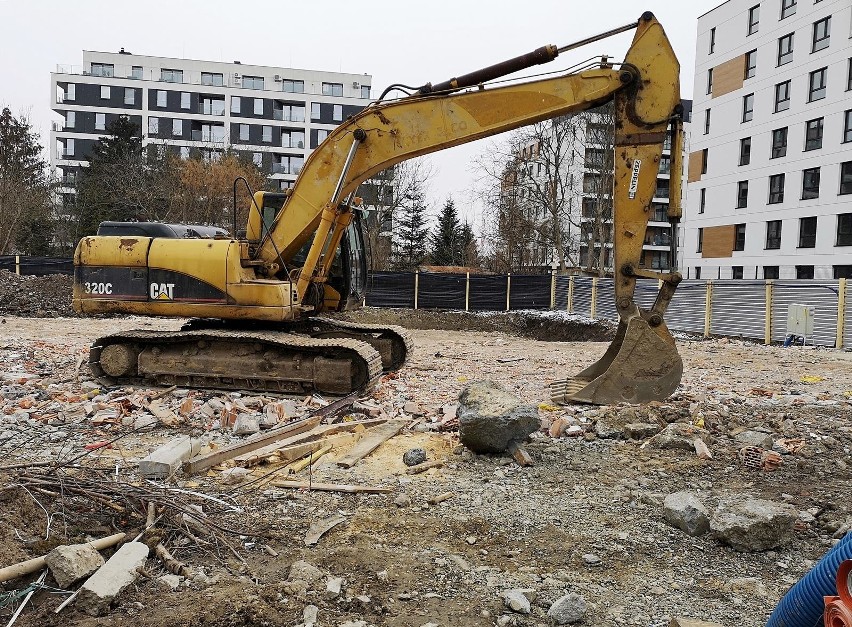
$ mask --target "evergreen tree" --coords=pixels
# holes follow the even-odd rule
[[[448,197],[439,216],[435,233],[430,237],[431,258],[433,265],[446,266],[460,265],[463,257],[462,250],[463,245],[460,224],[454,203],[452,198]]]
[[[47,165],[41,156],[42,148],[38,142],[38,137],[25,117],[14,117],[7,106],[0,113],[0,217],[0,255],[15,252],[34,254],[49,252],[52,239],[51,191],[52,183],[48,175]]]
[[[424,260],[427,254],[426,244],[428,233],[426,222],[426,206],[421,186],[418,181],[405,196],[398,211],[396,247],[395,262],[396,267],[401,270],[415,270]]]
[[[469,222],[465,222],[461,228],[460,241],[461,239],[461,265],[468,267],[478,267],[479,263],[479,254],[474,232]]]

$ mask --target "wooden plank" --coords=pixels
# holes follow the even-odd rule
[[[428,498],[427,502],[432,505],[436,505],[449,499],[454,497],[455,493],[451,491]]]
[[[717,66],[713,70],[713,82],[711,99],[730,93],[743,87],[745,72],[745,53]]]
[[[390,493],[392,488],[345,484],[321,483],[316,482],[277,480],[269,484],[276,487],[291,489],[302,489],[318,491],[340,492],[345,493],[373,493],[377,494],[384,493]]]
[[[422,463],[411,466],[406,469],[406,474],[412,475],[421,473],[432,468],[438,468],[443,466],[444,462],[440,460],[432,460],[430,461],[422,462]]]
[[[372,429],[353,447],[347,455],[336,462],[339,467],[350,468],[377,448],[383,443],[401,431],[408,422],[398,420],[388,422]]]
[[[735,225],[722,225],[713,227],[705,227],[703,232],[702,251],[702,258],[719,258],[732,257],[735,234]]]

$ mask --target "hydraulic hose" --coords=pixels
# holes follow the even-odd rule
[[[816,627],[823,624],[824,596],[836,596],[836,574],[841,562],[852,557],[852,533],[847,533],[842,540],[825,555],[808,573],[785,594],[771,615],[765,627]]]

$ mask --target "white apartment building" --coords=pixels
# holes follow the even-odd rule
[[[689,158],[683,274],[691,278],[816,279],[852,277],[852,7],[849,0],[729,0],[698,18],[693,108],[694,124]]]
[[[320,144],[334,127],[370,103],[371,75],[366,75],[253,65],[135,55],[122,50],[118,53],[83,51],[83,66],[59,66],[51,76],[51,107],[62,119],[51,127],[51,165],[61,170],[65,193],[70,194],[80,168],[86,165],[94,142],[104,135],[109,124],[119,116],[126,116],[139,128],[145,144],[162,144],[181,157],[215,158],[226,147],[246,153],[283,189],[292,185],[310,152]]]

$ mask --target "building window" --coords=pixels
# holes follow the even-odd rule
[[[763,266],[763,278],[766,280],[777,280],[779,277],[779,266]]]
[[[281,138],[281,146],[284,148],[290,148],[305,149],[305,134],[301,131],[283,131]]]
[[[734,251],[743,251],[745,247],[746,224],[736,224],[735,227]]]
[[[208,86],[223,86],[223,74],[221,73],[201,72],[201,84]]]
[[[841,163],[840,182],[840,189],[839,194],[848,194],[852,193],[852,161]]]
[[[852,278],[852,265],[833,265],[834,275],[834,279],[847,278],[847,279]]]
[[[167,92],[159,89],[156,93],[156,106],[164,108],[167,106]]]
[[[742,122],[747,122],[752,120],[753,117],[754,93],[743,96],[742,115]]]
[[[235,113],[240,114],[240,106],[241,104],[239,96],[231,96],[231,113]]]
[[[837,218],[837,246],[848,246],[852,245],[852,213],[846,213],[844,214],[839,214]]]
[[[748,10],[748,25],[747,36],[758,32],[759,28],[759,20],[760,4],[754,6]]]
[[[805,151],[814,150],[822,148],[823,132],[823,118],[818,118],[806,122]]]
[[[179,83],[183,83],[183,71],[174,69],[161,69],[161,75],[160,79],[162,82]]]
[[[247,89],[264,90],[264,78],[256,76],[242,76],[242,87]]]
[[[72,137],[65,140],[65,147],[64,156],[69,157],[74,156],[75,152],[75,141]]]
[[[715,44],[716,28],[714,27],[710,29],[709,51],[708,54],[713,54],[715,49]]]
[[[330,83],[322,82],[322,94],[326,96],[343,96],[343,83]]]
[[[775,204],[782,203],[784,198],[784,190],[785,174],[779,174],[770,176],[769,181],[769,197],[768,204]]]
[[[360,89],[361,95],[359,96],[363,99],[370,99],[370,96],[371,86],[367,85],[361,85]]]
[[[706,149],[702,149],[701,168],[701,174],[707,174],[708,163],[709,149],[705,148]]]
[[[282,81],[282,91],[290,93],[304,93],[304,81],[298,80],[292,80],[286,79]]]
[[[794,32],[778,38],[777,67],[793,61],[793,52]]]
[[[820,174],[820,167],[803,170],[802,187],[802,199],[804,200],[818,198],[819,196]]]
[[[713,68],[709,68],[707,72],[707,77],[706,92],[708,95],[712,93],[713,79]]]
[[[748,195],[748,181],[739,181],[737,184],[737,199],[736,208],[743,208],[747,207]]]
[[[796,279],[814,279],[814,265],[804,266],[796,265]]]
[[[179,153],[180,157],[182,160],[186,160],[190,158],[190,147],[186,146],[181,146],[179,149]]]
[[[732,279],[743,279],[743,266],[732,266]]]
[[[821,68],[810,73],[809,82],[809,102],[825,98],[826,92],[826,82],[827,68]]]
[[[286,121],[301,122],[306,121],[304,116],[305,112],[304,106],[300,105],[284,105],[280,111],[281,111],[280,115],[282,120]]]
[[[739,165],[742,166],[750,164],[751,142],[751,137],[747,137],[740,140],[740,148]]]
[[[129,78],[136,79],[143,79],[143,66],[132,66],[131,73]]]
[[[105,113],[95,113],[95,130],[105,130],[105,124],[106,126],[105,117]]]
[[[343,121],[343,114],[342,105],[333,105],[333,115],[332,117],[334,121]]]
[[[701,267],[697,266],[695,267],[694,268],[695,274],[695,278],[696,280],[700,280],[701,278]]]
[[[705,212],[706,202],[706,188],[701,188],[700,191],[699,210],[698,214],[702,214]]]
[[[787,143],[788,127],[784,127],[782,128],[773,130],[772,135],[771,158],[778,158],[786,156],[787,148]]]
[[[317,129],[317,144],[321,143],[326,139],[328,135],[328,131],[323,129],[319,129],[318,131]]]
[[[829,46],[830,38],[830,29],[831,15],[814,23],[813,26],[812,53],[826,48]]]
[[[64,91],[63,101],[75,101],[76,86],[74,83],[69,83]],[[852,63],[850,63],[850,68],[852,68]]]
[[[696,252],[702,252],[703,244],[703,228],[698,228],[697,231],[697,245]]]
[[[183,132],[183,121],[180,119],[174,119],[173,124],[172,135],[176,137],[182,136]]]
[[[767,221],[766,234],[766,242],[765,249],[780,249],[781,241],[781,237],[782,221],[780,220]]]
[[[148,117],[148,131],[149,135],[157,135],[159,132],[159,117]]]
[[[852,58],[848,59],[847,80],[847,85],[846,90],[848,91],[852,90]],[[73,89],[71,91],[72,95],[70,99],[73,100]],[[73,88],[73,86],[74,85],[69,85],[69,88]]]
[[[844,114],[844,127],[842,143],[852,142],[852,110],[847,110]]]
[[[249,124],[239,124],[239,139],[242,141],[249,141]]]
[[[797,7],[797,0],[782,0],[781,5],[781,14],[780,19],[784,19],[795,14]]]
[[[189,92],[181,92],[181,108],[189,110],[191,107],[191,97]]]
[[[790,96],[791,82],[789,80],[775,85],[775,106],[774,111],[777,112],[783,111],[789,109],[790,105]]]
[[[321,116],[321,110],[320,103],[313,102],[315,103],[311,103],[311,120],[319,120]]]
[[[76,113],[73,111],[69,111],[66,113],[65,124],[65,128],[74,128],[76,121]]]
[[[817,229],[817,217],[815,216],[810,217],[800,218],[799,225],[799,237],[798,248],[815,248]]]
[[[110,86],[101,86],[100,89],[100,98],[102,99],[106,99],[106,100],[110,99]]]
[[[748,79],[754,77],[756,73],[757,53],[756,49],[746,53],[745,58],[745,70],[744,79]]]
[[[252,156],[252,160],[254,164],[258,167],[262,167],[262,158],[263,156],[261,152],[254,152]]]
[[[705,110],[704,133],[704,135],[709,134],[710,128],[710,119],[711,111],[709,108]]]
[[[264,109],[264,104],[263,99],[255,98],[254,101],[254,106],[253,110],[255,115],[263,115]]]
[[[262,141],[267,143],[272,142],[272,126],[262,126]]]
[[[114,77],[114,64],[98,63],[94,63],[94,61],[91,65],[91,75],[101,77]]]

